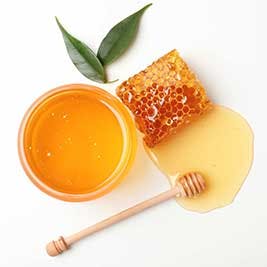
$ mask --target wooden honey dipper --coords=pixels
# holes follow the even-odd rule
[[[123,211],[91,226],[82,230],[81,231],[67,237],[60,236],[57,241],[52,241],[47,244],[46,249],[47,253],[51,256],[55,256],[60,254],[66,250],[73,244],[83,238],[110,226],[142,211],[169,199],[173,197],[186,197],[190,198],[195,197],[202,192],[205,188],[205,182],[203,178],[199,173],[194,173],[192,172],[177,178],[176,186],[167,191],[160,194]]]

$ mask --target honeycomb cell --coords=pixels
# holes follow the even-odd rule
[[[145,97],[142,97],[141,100],[142,103],[145,103],[149,100]]]
[[[149,147],[153,147],[171,134],[177,131],[181,127],[189,123],[213,107],[207,96],[204,88],[194,74],[180,56],[176,50],[172,51],[160,58],[144,70],[125,81],[117,88],[117,95],[122,101],[134,114],[137,127],[144,135],[144,141]]]
[[[134,112],[135,115],[137,116],[141,114],[141,110],[140,109],[136,109]]]
[[[177,104],[177,100],[175,99],[171,101],[171,106],[175,107]]]
[[[161,126],[161,121],[159,120],[155,120],[154,127],[159,129]]]
[[[177,113],[178,117],[181,119],[183,115],[183,112],[179,110]]]
[[[178,94],[182,94],[183,92],[182,88],[178,87],[176,90],[177,95]]]
[[[173,114],[173,113],[169,111],[169,112],[166,113],[166,117],[169,118],[171,118]]]
[[[174,114],[177,113],[178,109],[177,107],[173,107],[172,110],[172,111]]]
[[[183,112],[186,113],[190,112],[189,111],[189,107],[188,106],[184,106],[183,108]]]
[[[177,107],[180,111],[182,109],[184,105],[180,102],[178,104],[177,102]]]
[[[178,102],[181,102],[183,98],[183,94],[182,96],[180,92],[176,99]]]

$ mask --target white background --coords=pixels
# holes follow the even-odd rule
[[[29,267],[64,266],[121,267],[149,266],[158,267],[173,266],[224,267],[267,266],[267,218],[266,135],[266,106],[267,102],[266,71],[267,54],[266,29],[266,1],[232,1],[154,0],[154,5],[147,10],[142,20],[137,40],[123,57],[109,67],[110,78],[124,79],[137,72],[171,49],[177,48],[202,81],[213,101],[230,107],[241,113],[250,122],[255,134],[255,158],[253,167],[243,187],[231,206],[205,214],[200,214],[189,212],[178,206],[175,201],[170,201],[82,241],[60,257],[51,258],[46,255],[44,245],[53,238],[72,233],[169,188],[168,180],[154,166],[145,153],[140,142],[136,160],[131,173],[117,189],[98,200],[82,203],[66,203],[47,196],[34,187],[23,172],[17,156],[17,131],[24,112],[34,99],[46,91],[59,85],[78,82],[94,84],[79,73],[68,59],[61,35],[53,18],[56,14],[67,29],[95,49],[109,29],[123,18],[145,5],[148,1],[120,0],[31,1],[1,0],[0,5],[0,75],[1,87],[0,116],[0,136],[1,146],[0,161],[1,171],[0,194],[0,267],[16,266]],[[113,93],[117,83],[101,86]]]

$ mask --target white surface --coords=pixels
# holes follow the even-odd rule
[[[125,181],[109,195],[95,201],[83,203],[65,203],[45,195],[32,185],[24,173],[18,160],[16,143],[18,127],[23,114],[34,99],[47,90],[62,84],[77,82],[92,83],[84,78],[71,63],[66,53],[62,38],[54,19],[54,15],[58,16],[63,24],[74,34],[90,44],[95,49],[111,26],[126,16],[144,5],[148,1],[118,0],[32,1],[28,0],[20,1],[0,1],[1,40],[0,44],[1,96],[0,110],[1,126],[0,136],[1,144],[0,162],[1,172],[0,203],[1,207],[0,230],[0,266],[6,267],[87,266],[101,267],[112,266],[147,266],[160,267],[171,266],[226,267],[267,266],[267,216],[266,212],[267,194],[266,163],[266,73],[267,46],[266,37],[266,1],[188,1],[155,1],[143,18],[137,41],[126,54],[109,68],[110,78],[117,78],[121,81],[148,65],[155,59],[176,47],[198,75],[214,101],[239,111],[248,120],[255,132],[255,161],[248,178],[233,204],[225,208],[201,215],[184,210],[173,201],[166,203],[84,240],[59,258],[49,258],[43,249],[46,242],[58,236],[69,234],[169,188],[167,180],[152,164],[140,145],[134,167]],[[101,86],[114,93],[115,84]]]

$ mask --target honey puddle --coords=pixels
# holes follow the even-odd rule
[[[241,187],[250,169],[253,159],[253,133],[246,120],[237,113],[227,108],[220,106],[216,106],[210,111],[188,126],[180,130],[174,135],[169,137],[153,148],[146,147],[146,151],[162,172],[168,177],[171,184],[173,185],[177,176],[191,171],[195,171],[202,174],[207,184],[207,188],[204,193],[194,199],[177,199],[177,202],[185,208],[189,210],[200,212],[206,212],[216,208],[222,207],[231,203]]]

